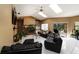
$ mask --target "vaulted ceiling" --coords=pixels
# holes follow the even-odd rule
[[[62,12],[58,14],[53,11],[49,6],[49,4],[18,4],[14,5],[16,9],[17,13],[21,13],[17,16],[33,16],[41,20],[45,18],[46,17],[43,17],[37,13],[40,11],[40,7],[42,6],[43,8],[43,12],[47,17],[48,18],[61,17],[67,17],[79,15],[79,4],[58,4],[58,5],[62,10]]]

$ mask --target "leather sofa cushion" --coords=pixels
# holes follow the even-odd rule
[[[11,46],[11,50],[15,51],[20,50],[24,50],[26,47],[23,45],[19,43],[16,44],[12,45]]]
[[[30,49],[35,48],[35,45],[34,44],[30,44],[25,46],[27,48],[25,49]]]
[[[27,39],[22,43],[25,45],[34,43],[34,39]]]
[[[54,40],[52,41],[56,42],[61,40],[61,38],[54,38]]]

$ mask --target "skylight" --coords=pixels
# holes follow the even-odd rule
[[[56,14],[57,12],[57,14],[62,12],[62,9],[56,4],[50,4],[49,6]]]

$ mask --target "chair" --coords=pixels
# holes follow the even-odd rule
[[[52,43],[45,40],[44,43],[45,48],[48,50],[53,51],[59,53],[61,52],[62,43],[62,39],[60,38],[55,38],[54,41],[55,43],[52,42]]]

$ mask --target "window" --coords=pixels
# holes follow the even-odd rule
[[[61,37],[66,37],[67,35],[67,23],[54,23],[53,25],[53,29],[57,29],[58,30]]]
[[[75,30],[79,30],[79,22],[75,22]]]
[[[42,24],[41,26],[41,30],[47,31],[48,29],[48,24]]]

